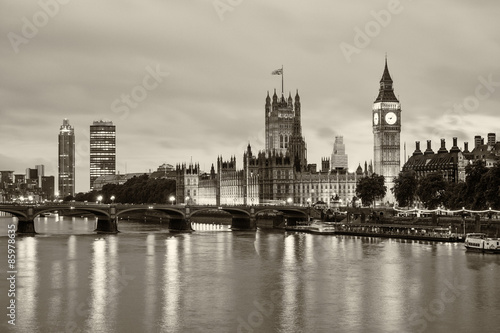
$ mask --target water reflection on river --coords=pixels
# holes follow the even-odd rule
[[[123,221],[119,222],[120,233],[115,235],[94,234],[95,222],[92,218],[38,218],[35,227],[39,234],[34,237],[17,237],[17,332],[301,332],[430,332],[453,331],[461,332],[496,331],[500,324],[498,313],[500,306],[500,256],[466,253],[462,244],[437,243],[344,236],[327,236],[266,231],[231,231],[224,225],[195,225],[196,233],[169,233],[164,226]],[[0,279],[1,307],[6,310],[8,285],[6,279]],[[6,272],[6,237],[1,237],[1,270]],[[10,218],[0,218],[0,232],[5,235]],[[0,331],[10,330],[4,313]]]

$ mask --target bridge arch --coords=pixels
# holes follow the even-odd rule
[[[8,213],[19,219],[27,219],[28,217],[29,216],[25,213],[19,210],[12,209],[6,208],[1,208],[0,211]]]
[[[140,211],[158,211],[166,213],[171,216],[177,218],[185,218],[185,213],[181,210],[173,208],[155,207],[153,205],[153,208],[143,207],[133,207],[121,210],[118,211],[116,215],[117,217],[122,215],[127,212]]]
[[[201,212],[214,211],[222,211],[230,214],[233,216],[243,215],[246,216],[251,217],[251,215],[249,211],[244,209],[239,208],[227,207],[222,207],[218,208],[212,207],[190,207],[191,211],[190,215],[188,216],[192,216],[197,214]]]
[[[109,212],[105,210],[95,208],[91,207],[75,207],[74,210],[81,211],[94,214],[97,217],[106,218],[110,216]],[[39,210],[38,209],[34,215],[34,217],[36,217],[40,215],[40,214],[63,210],[68,210],[68,206],[61,209],[61,207],[48,207],[45,209]],[[69,210],[73,210],[70,206]]]
[[[255,228],[255,219],[253,214],[249,210],[244,207],[240,208],[236,207],[225,206],[217,207],[212,206],[204,207],[197,207],[189,206],[190,212],[189,217],[195,216],[200,213],[212,211],[223,212],[228,214],[231,218],[231,230],[246,230]]]
[[[255,212],[258,217],[260,214],[273,213],[277,212],[282,214],[282,217],[278,217],[274,218],[273,225],[279,227],[284,227],[285,225],[292,226],[296,225],[300,221],[308,220],[310,218],[309,211],[303,208],[284,207],[266,206],[267,207],[262,207]]]

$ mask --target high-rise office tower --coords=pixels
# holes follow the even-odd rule
[[[58,140],[59,140],[58,148],[59,152],[58,167],[58,187],[59,197],[63,198],[70,195],[74,197],[75,191],[75,141],[74,130],[72,126],[70,126],[68,119],[64,119],[60,129]]]
[[[94,182],[99,176],[106,175],[115,175],[116,171],[116,128],[111,121],[94,121],[90,128],[90,189],[92,190],[94,186]]]

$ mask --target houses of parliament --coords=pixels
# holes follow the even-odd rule
[[[339,200],[344,204],[351,204],[355,196],[357,181],[361,178],[376,173],[385,177],[388,195],[383,200],[391,202],[390,189],[400,170],[400,149],[401,109],[400,104],[394,93],[391,78],[386,61],[380,84],[379,93],[372,107],[374,142],[374,165],[365,161],[363,168],[360,163],[354,172],[348,172],[348,158],[342,136],[337,136],[330,157],[321,158],[321,165],[308,164],[306,143],[302,134],[301,113],[301,103],[298,89],[293,99],[291,94],[286,98],[282,92],[280,97],[274,90],[272,97],[268,93],[265,100],[264,112],[265,122],[265,149],[255,153],[249,143],[244,153],[242,166],[238,169],[235,156],[231,156],[228,161],[218,156],[216,166],[212,165],[209,173],[202,173],[198,164],[180,164],[176,166],[176,203],[218,205],[290,204],[301,205],[308,205],[321,202],[329,206],[333,200]]]

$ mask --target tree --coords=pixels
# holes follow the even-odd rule
[[[476,187],[477,192],[476,195],[476,203],[479,209],[489,209],[487,208],[500,209],[500,164],[497,163],[496,165],[490,168],[487,172],[483,174],[479,183]],[[482,205],[478,204],[482,202]]]
[[[443,198],[443,205],[449,209],[455,210],[460,209],[465,206],[465,195],[467,187],[466,183],[462,182],[456,183],[450,181],[447,185]]]
[[[428,174],[420,180],[417,190],[417,194],[424,206],[429,209],[434,209],[443,203],[444,198],[444,194],[446,190],[447,184],[446,180],[443,177],[442,173],[438,172],[434,172]]]
[[[102,189],[103,201],[105,203],[111,203],[111,196],[115,197],[114,202],[119,203],[167,203],[169,195],[175,192],[175,180],[159,178],[151,178],[146,174],[140,176],[131,178],[124,185],[110,184],[104,185]]]
[[[98,194],[95,190],[85,193],[81,192],[75,195],[75,201],[83,202],[86,201],[90,202],[95,201]]]
[[[369,177],[364,177],[358,180],[356,188],[356,196],[361,199],[364,206],[368,206],[376,201],[374,200],[381,199],[385,196],[387,188],[384,184],[385,178],[381,175],[373,174]]]
[[[75,198],[71,195],[66,195],[68,196],[64,197],[63,201],[69,202],[70,201],[75,200]]]
[[[400,207],[405,207],[412,206],[415,200],[418,183],[415,171],[411,170],[410,171],[400,172],[398,176],[394,180],[394,186],[391,190],[395,197]]]
[[[475,209],[479,209],[483,208],[484,204],[484,188],[481,190],[480,185],[482,176],[488,172],[488,170],[485,165],[485,162],[481,160],[475,160],[474,163],[467,165],[465,169],[466,175],[466,190],[464,194],[465,207]],[[485,186],[482,183],[481,186]]]

